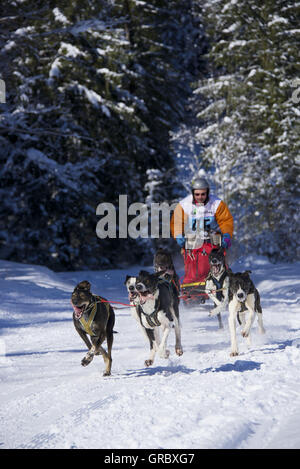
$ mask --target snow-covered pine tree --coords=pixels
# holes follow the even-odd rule
[[[191,92],[190,83],[198,76],[200,59],[202,50],[202,33],[198,8],[192,0],[152,0],[148,2],[142,2],[135,0],[120,1],[114,2],[121,7],[127,21],[127,33],[131,46],[129,53],[131,57],[131,67],[139,77],[132,85],[135,93],[139,96],[146,97],[147,111],[142,118],[151,132],[153,153],[146,172],[147,178],[145,186],[147,194],[146,201],[150,209],[150,204],[154,202],[166,202],[170,205],[181,197],[183,188],[177,172],[176,155],[170,136],[170,131],[186,121],[190,116],[191,112],[187,105]],[[153,247],[162,246],[170,248],[174,247],[174,242],[164,239],[153,239]],[[168,155],[172,156],[171,161]]]
[[[7,11],[6,32],[1,54],[6,65],[3,71],[3,78],[7,84],[7,104],[2,106],[1,125],[2,152],[1,189],[5,201],[1,212],[2,252],[6,258],[43,263],[55,268],[93,267],[108,264],[110,255],[117,247],[115,240],[98,240],[95,230],[97,219],[95,213],[96,206],[104,200],[117,201],[119,193],[139,193],[139,177],[130,163],[130,135],[136,135],[132,118],[133,112],[116,84],[114,88],[107,81],[105,75],[108,63],[116,82],[121,80],[116,69],[122,69],[122,56],[119,62],[115,59],[123,41],[110,16],[106,2],[61,2],[60,7],[55,7],[51,2],[42,4],[28,0],[21,3],[12,2]]]
[[[249,250],[268,255],[273,259],[294,259],[298,241],[295,235],[298,226],[297,207],[298,200],[296,194],[297,158],[299,154],[299,109],[292,101],[292,82],[297,76],[299,68],[298,52],[300,31],[298,27],[299,3],[277,0],[268,0],[259,5],[253,0],[218,0],[213,2],[207,1],[204,5],[204,15],[210,46],[209,57],[211,65],[209,78],[198,83],[195,93],[199,96],[199,115],[200,123],[197,139],[207,146],[202,156],[208,167],[215,171],[214,178],[222,195],[230,205],[236,222],[236,237]]]
[[[122,9],[118,8],[117,2],[88,0],[56,2],[15,1],[7,2],[5,14],[1,24],[5,26],[1,41],[2,78],[7,83],[7,103],[1,106],[0,127],[1,149],[1,194],[5,201],[1,209],[1,256],[9,259],[43,263],[55,268],[70,268],[97,267],[122,261],[129,257],[132,263],[143,252],[133,240],[98,240],[95,233],[97,220],[95,212],[97,204],[107,200],[117,206],[119,194],[127,193],[129,202],[143,200],[147,193],[144,186],[148,182],[147,169],[170,170],[173,162],[168,146],[168,129],[180,116],[184,101],[175,102],[186,79],[186,75],[179,80],[178,68],[182,62],[178,50],[164,44],[165,38],[159,28],[157,10],[154,4],[137,2],[136,9],[131,15],[127,7],[131,2],[121,2]],[[128,33],[133,23],[138,23],[139,34],[133,40]],[[168,18],[180,27],[180,9],[175,20],[171,14]],[[167,13],[168,2],[160,2]],[[169,30],[166,22],[164,32]]]
[[[137,110],[138,115],[145,124],[145,139],[149,139],[152,149],[151,155],[145,155],[141,164],[141,171],[145,172],[149,167],[157,168],[161,170],[168,169],[174,165],[169,156],[169,131],[176,125],[185,118],[187,97],[191,92],[190,81],[197,68],[199,37],[196,20],[192,10],[192,1],[174,0],[153,0],[146,2],[141,2],[137,0],[114,0],[115,14],[123,21],[129,46],[126,52],[128,56],[128,89],[143,102],[145,106]]]

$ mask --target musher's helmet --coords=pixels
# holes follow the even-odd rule
[[[192,190],[201,189],[209,189],[209,184],[207,180],[203,177],[197,177],[192,181],[192,185],[191,186]]]
[[[206,203],[207,203],[209,196],[209,191],[210,189],[208,181],[203,177],[198,177],[193,180],[192,179],[191,188],[193,194],[194,190],[201,189],[207,189],[207,196],[205,204]]]

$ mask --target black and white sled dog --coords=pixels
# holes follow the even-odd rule
[[[181,342],[181,332],[179,320],[179,313],[178,302],[174,301],[174,297],[169,282],[161,278],[161,271],[153,274],[146,271],[141,271],[137,277],[127,276],[125,282],[129,295],[130,302],[132,306],[131,310],[132,314],[139,323],[150,344],[150,357],[145,362],[145,366],[151,366],[154,362],[155,356],[157,352],[162,358],[168,358],[170,352],[166,348],[168,337],[171,329],[174,328],[176,341],[175,346],[176,353],[180,356],[183,352]]]
[[[229,325],[231,341],[231,352],[230,356],[234,356],[238,355],[238,349],[236,337],[236,319],[238,319],[242,326],[242,336],[248,339],[248,345],[251,345],[250,334],[250,330],[257,313],[259,330],[262,335],[265,331],[262,318],[262,310],[260,302],[260,295],[249,275],[252,271],[245,271],[236,273],[228,272],[229,280],[228,302],[229,306]],[[248,310],[249,313],[246,321],[246,315]]]
[[[210,299],[215,303],[215,307],[210,311],[209,316],[213,316],[217,315],[220,329],[223,329],[223,325],[222,321],[221,312],[227,308],[228,302],[228,297],[229,279],[228,272],[225,261],[224,248],[216,248],[211,251],[209,255],[209,260],[210,270],[208,275],[206,278],[206,287],[207,293]]]
[[[136,320],[140,327],[142,332],[145,337],[146,341],[149,341],[150,349],[150,355],[149,359],[145,361],[145,366],[150,366],[153,362],[155,354],[159,347],[160,341],[160,335],[158,327],[152,329],[144,327],[141,318],[140,297],[136,288],[136,284],[137,276],[126,276],[125,284],[128,291],[128,295],[131,307],[131,313],[132,317]]]

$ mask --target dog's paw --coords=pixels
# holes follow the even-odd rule
[[[212,309],[209,313],[209,317],[211,317],[215,316],[220,313],[219,309]]]
[[[242,330],[242,332],[241,333],[244,338],[247,338],[249,335],[249,331],[247,330]]]
[[[181,347],[177,347],[179,348],[175,348],[175,351],[178,356],[181,356],[183,353],[183,351]]]
[[[111,376],[111,372],[110,371],[106,371],[103,373],[103,377],[107,376]]]
[[[150,359],[146,360],[145,361],[145,366],[149,367],[150,366],[154,363],[154,361]]]
[[[238,356],[238,352],[236,351],[230,353],[230,357]]]
[[[169,358],[170,352],[169,350],[160,350],[159,352],[159,356],[162,358],[166,359]]]
[[[90,364],[93,359],[93,355],[88,354],[82,359],[81,364],[81,365],[85,367],[86,366]]]

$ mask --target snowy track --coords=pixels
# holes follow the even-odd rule
[[[129,308],[117,309],[113,354],[112,377],[102,377],[104,366],[102,357],[98,357],[86,368],[81,367],[80,362],[85,353],[85,346],[73,328],[69,301],[71,292],[78,281],[85,279],[91,281],[93,291],[112,300],[127,302],[126,291],[123,284],[126,274],[137,273],[138,267],[123,271],[54,273],[45,268],[0,261],[0,280],[2,295],[0,311],[0,360],[1,372],[0,448],[149,448],[153,449],[240,448],[299,448],[300,392],[300,351],[299,264],[272,266],[261,258],[232,266],[234,270],[251,269],[257,286],[261,294],[266,335],[259,337],[256,322],[252,334],[252,346],[250,350],[239,334],[240,355],[230,359],[227,314],[223,315],[225,328],[222,332],[217,329],[217,320],[208,317],[208,305],[188,310],[181,306],[183,357],[176,357],[174,350],[174,333],[169,338],[170,359],[166,360],[158,358],[152,368],[144,368],[144,360],[147,356],[147,345],[137,325],[130,315]]]

